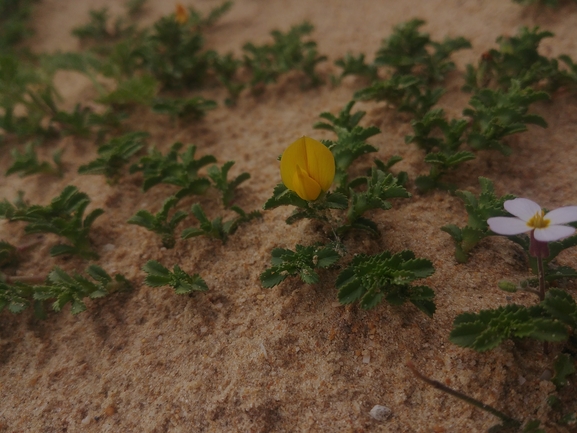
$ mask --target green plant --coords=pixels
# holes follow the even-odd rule
[[[25,227],[25,233],[53,233],[67,239],[71,244],[59,244],[52,247],[49,253],[53,256],[68,254],[75,254],[87,259],[98,259],[98,254],[92,250],[89,238],[89,231],[96,218],[105,212],[101,209],[94,209],[84,219],[84,213],[91,200],[85,193],[79,192],[75,186],[67,186],[58,197],[54,198],[48,206],[35,205],[27,206],[17,206],[5,200],[0,206],[0,217],[13,221],[24,221],[29,224]]]
[[[41,164],[38,160],[35,150],[37,144],[33,142],[30,142],[26,145],[24,153],[20,153],[17,148],[13,148],[11,152],[13,162],[6,172],[6,176],[16,173],[20,173],[20,177],[23,177],[40,173],[62,177],[62,164],[61,159],[62,151],[57,151],[53,153],[54,166],[44,160]]]
[[[0,268],[9,265],[16,263],[19,260],[17,247],[16,247],[5,241],[0,241]]]
[[[405,137],[405,143],[415,143],[421,148],[426,151],[425,162],[431,165],[430,174],[417,177],[415,184],[422,193],[436,187],[452,190],[454,186],[440,182],[441,178],[451,170],[455,169],[461,164],[475,158],[474,154],[468,151],[462,151],[460,148],[464,140],[463,136],[468,126],[468,122],[463,119],[457,119],[447,120],[443,109],[432,109],[420,119],[413,120],[411,124],[414,134]],[[436,134],[439,130],[442,135],[441,138]]]
[[[177,225],[188,215],[187,212],[181,211],[176,211],[168,221],[168,216],[170,209],[174,207],[178,202],[177,198],[172,196],[165,200],[162,207],[159,212],[154,215],[145,210],[140,210],[126,222],[130,224],[135,224],[143,227],[161,236],[162,243],[164,247],[169,249],[174,247],[175,243],[174,231]]]
[[[555,36],[549,31],[539,31],[538,26],[531,29],[522,26],[517,35],[510,37],[500,36],[497,40],[500,49],[492,49],[484,53],[479,61],[477,68],[469,64],[465,76],[466,83],[463,89],[467,91],[477,91],[482,88],[489,87],[499,87],[505,90],[511,86],[514,80],[518,81],[522,89],[531,86],[542,87],[549,91],[554,91],[559,85],[559,70],[557,60],[547,58],[539,54],[538,49],[539,45],[543,39]]]
[[[182,98],[176,98],[172,99],[166,98],[156,98],[152,105],[152,110],[157,113],[169,115],[172,119],[195,120],[202,119],[208,110],[216,109],[217,103],[212,100],[207,100],[202,97],[198,96],[196,97],[186,99]]]
[[[545,299],[541,304],[528,307],[513,304],[491,310],[483,310],[478,313],[463,313],[455,318],[450,336],[451,342],[463,347],[468,347],[478,351],[485,351],[495,348],[505,340],[512,337],[530,337],[541,341],[556,342],[565,341],[568,337],[568,326],[574,330],[577,323],[577,308],[574,300],[566,292],[556,289],[550,289]]]
[[[179,150],[184,146],[179,142],[173,144],[167,154],[163,156],[157,149],[151,149],[148,155],[141,157],[139,163],[131,166],[130,171],[132,173],[142,171],[144,177],[143,186],[143,190],[146,191],[156,185],[163,183],[179,186],[181,189],[174,195],[179,199],[189,195],[201,195],[209,188],[210,182],[207,178],[198,176],[198,171],[203,167],[211,163],[216,163],[216,158],[211,155],[207,155],[195,160],[196,146],[190,146],[183,152],[179,154]]]
[[[99,157],[85,165],[79,166],[78,173],[82,175],[103,175],[111,180],[115,180],[120,176],[122,167],[127,164],[130,158],[141,149],[144,145],[143,141],[149,134],[145,132],[130,132],[119,137],[113,138],[103,145],[99,147],[98,152]]]
[[[199,291],[203,292],[208,290],[208,287],[199,274],[190,275],[183,271],[178,265],[174,265],[172,272],[156,261],[149,261],[143,266],[143,270],[147,275],[145,279],[145,284],[151,287],[171,286],[177,294],[189,294],[193,292]]]
[[[373,308],[384,299],[392,305],[400,305],[409,301],[430,317],[435,312],[434,291],[427,286],[412,285],[413,281],[428,277],[434,273],[433,264],[428,260],[415,258],[414,252],[406,251],[395,254],[386,251],[376,255],[369,256],[362,254],[356,255],[346,269],[341,272],[337,278],[336,285],[339,300],[343,305],[358,301],[361,307],[365,309]]]
[[[354,96],[354,100],[369,100],[380,101],[384,100],[395,106],[399,112],[407,112],[412,114],[417,118],[421,117],[434,106],[445,92],[442,87],[433,88],[429,87],[420,77],[411,75],[396,75],[386,80],[376,81],[370,86],[356,92]]]
[[[447,37],[442,43],[432,41],[427,33],[419,33],[419,28],[424,25],[425,21],[418,19],[414,19],[395,27],[390,37],[382,41],[382,46],[377,52],[374,65],[392,67],[395,75],[410,75],[420,76],[428,84],[442,81],[447,73],[456,67],[450,59],[452,52],[471,47],[470,42],[461,37],[453,39]]]
[[[315,270],[318,269],[328,268],[336,263],[341,258],[338,252],[338,246],[333,244],[304,246],[296,244],[295,252],[289,249],[279,248],[272,249],[271,267],[266,269],[260,276],[261,285],[266,288],[271,288],[279,284],[291,275],[293,277],[298,275],[303,282],[309,284],[314,284],[319,282],[319,277]]]
[[[361,53],[356,57],[348,52],[345,57],[335,60],[334,64],[343,69],[337,80],[339,81],[346,76],[351,75],[363,76],[373,81],[378,78],[378,70],[377,66],[373,64],[369,64],[365,62],[365,54]]]
[[[155,78],[147,74],[144,74],[124,79],[118,82],[116,89],[98,98],[97,102],[104,104],[111,105],[116,109],[127,107],[134,105],[143,105],[147,106],[153,104],[154,99],[159,87],[158,82]]]
[[[131,285],[125,277],[119,274],[115,275],[114,279],[100,267],[95,265],[90,265],[85,272],[96,282],[91,281],[76,273],[70,275],[58,267],[54,268],[47,277],[45,285],[31,285],[19,282],[12,284],[0,283],[0,311],[7,307],[12,313],[20,313],[33,302],[36,316],[44,317],[43,301],[54,299],[52,306],[54,311],[61,311],[66,304],[70,302],[72,315],[86,310],[84,299],[88,297],[92,299],[103,297],[113,292],[131,289]]]
[[[28,20],[30,16],[32,4],[35,0],[3,0],[0,4],[0,52],[4,53],[14,48],[15,45],[23,40],[27,36],[32,33],[28,25]]]
[[[520,81],[512,80],[510,88],[506,91],[487,89],[482,89],[470,98],[469,104],[472,108],[463,109],[463,114],[471,118],[471,130],[468,137],[468,143],[474,149],[495,149],[506,155],[511,153],[510,147],[503,143],[502,139],[509,135],[526,131],[528,124],[534,124],[546,128],[547,124],[542,117],[534,114],[527,114],[530,105],[535,102],[549,99],[548,93],[536,91],[530,88],[522,88]]]
[[[186,239],[199,236],[207,236],[212,238],[221,240],[223,244],[227,241],[229,236],[235,233],[239,226],[256,218],[261,218],[260,212],[254,211],[247,213],[236,205],[229,208],[238,215],[230,220],[224,221],[222,215],[211,221],[206,215],[200,204],[196,203],[191,206],[191,212],[197,219],[200,223],[200,227],[191,227],[183,230],[181,234],[181,239]]]
[[[84,299],[88,297],[92,299],[101,298],[113,292],[120,291],[130,290],[132,287],[129,281],[123,276],[119,274],[115,275],[114,279],[100,267],[95,265],[90,265],[85,272],[96,282],[93,282],[82,276],[76,273],[71,276],[58,267],[54,268],[47,278],[48,285],[34,287],[34,299],[45,301],[43,300],[55,299],[52,305],[53,310],[59,312],[67,303],[71,303],[71,310],[72,314],[77,314],[86,310]]]
[[[308,35],[315,29],[310,23],[305,22],[298,25],[292,26],[286,34],[277,30],[270,32],[274,40],[273,44],[266,44],[259,46],[249,42],[243,46],[244,56],[244,64],[252,73],[250,84],[253,89],[260,84],[264,85],[276,82],[279,76],[293,70],[301,71],[309,80],[308,86],[316,86],[323,81],[315,70],[317,64],[326,60],[326,56],[319,56],[316,49],[316,41],[302,41],[303,37]]]
[[[241,173],[231,181],[228,181],[228,173],[230,169],[235,163],[234,161],[228,161],[220,168],[215,165],[209,167],[207,171],[209,178],[213,181],[214,185],[222,194],[222,200],[223,204],[226,208],[230,207],[230,203],[234,197],[235,189],[243,182],[250,179],[250,174],[246,172]]]
[[[450,235],[453,239],[455,243],[455,258],[460,263],[464,263],[468,261],[470,251],[484,238],[492,235],[487,222],[488,218],[500,216],[508,216],[508,212],[504,210],[503,205],[505,201],[514,199],[515,196],[508,194],[499,198],[495,195],[493,182],[486,178],[480,177],[479,182],[481,187],[481,191],[478,197],[468,191],[460,190],[455,193],[465,204],[465,208],[468,214],[468,222],[466,226],[461,228],[453,224],[444,225],[441,229]]]

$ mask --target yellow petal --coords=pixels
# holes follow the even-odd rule
[[[301,137],[290,145],[285,151],[281,158],[280,168],[282,181],[288,189],[297,192],[297,187],[294,180],[302,178],[297,175],[297,165],[307,174],[307,177],[315,181],[320,187],[322,191],[327,191],[330,187],[333,181],[335,173],[335,165],[334,158],[330,150],[320,142],[309,137]],[[313,200],[318,198],[319,192]],[[302,182],[298,184],[301,188]]]
[[[302,169],[300,165],[297,165],[296,170],[293,177],[293,183],[294,191],[303,199],[308,201],[312,201],[317,199],[321,193],[321,187],[318,182],[309,176],[306,171]]]
[[[307,153],[307,171],[310,177],[317,181],[323,191],[327,191],[332,184],[335,174],[335,162],[331,151],[324,145],[320,142],[309,137],[303,137],[305,141],[305,145]]]

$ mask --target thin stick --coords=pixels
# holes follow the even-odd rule
[[[453,389],[435,380],[433,380],[423,375],[419,372],[410,360],[407,365],[414,375],[426,383],[433,387],[460,399],[499,418],[507,425],[519,427],[522,423],[517,420],[510,417],[491,406]]]
[[[537,261],[539,277],[539,298],[541,302],[545,299],[546,287],[545,276],[542,257],[538,256]],[[545,354],[549,354],[549,346],[547,341],[543,341],[543,350]]]

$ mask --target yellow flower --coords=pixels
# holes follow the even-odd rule
[[[321,192],[326,192],[330,187],[333,181],[335,174],[335,163],[334,158],[330,150],[324,145],[318,141],[309,137],[303,136],[290,145],[285,151],[281,157],[280,168],[282,181],[287,188],[297,193],[303,199],[309,201],[315,200],[320,196]]]
[[[176,22],[182,25],[185,24],[188,20],[189,18],[188,13],[183,5],[179,3],[177,3],[176,8]]]

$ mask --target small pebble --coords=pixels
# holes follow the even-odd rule
[[[265,298],[265,295],[261,294],[260,294],[256,296],[257,298],[257,299],[261,300]]]
[[[526,379],[522,376],[520,375],[518,378],[518,384],[521,386],[526,383]]]
[[[111,416],[115,414],[116,413],[116,409],[112,404],[105,409],[105,415],[107,416]]]
[[[379,405],[375,405],[371,410],[369,414],[372,418],[378,421],[383,421],[387,419],[391,416],[392,412],[391,409],[388,408],[384,406]]]
[[[88,414],[83,420],[82,418],[81,424],[84,425],[88,425],[90,423],[91,419],[91,418]]]
[[[209,329],[206,327],[201,327],[200,329],[200,333],[204,333]]]
[[[552,370],[546,369],[542,374],[540,377],[540,380],[547,381],[551,380],[553,376]]]
[[[102,248],[103,251],[107,252],[115,250],[115,248],[116,248],[114,244],[105,244]]]
[[[362,362],[366,364],[370,363],[370,355],[367,355],[362,358]]]

